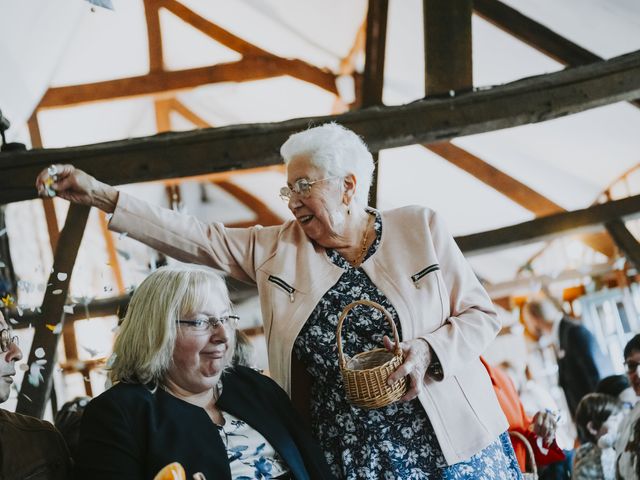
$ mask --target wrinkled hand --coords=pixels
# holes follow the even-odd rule
[[[543,443],[546,448],[554,442],[557,428],[557,421],[556,417],[552,412],[546,411],[540,411],[534,415],[532,423],[529,428],[534,434],[543,439]]]
[[[431,355],[429,345],[424,341],[420,339],[415,339],[404,342],[400,342],[400,347],[404,354],[404,363],[389,376],[388,381],[390,385],[406,376],[409,376],[409,385],[405,394],[399,401],[410,401],[417,397],[422,388],[425,374],[428,366],[431,360]],[[393,353],[395,345],[386,334],[383,339],[385,348]]]
[[[84,205],[95,206],[107,212],[113,212],[117,198],[117,190],[110,186],[100,182],[90,175],[72,165],[66,164],[67,165],[55,164],[56,180],[53,184],[47,185],[50,178],[49,168],[42,170],[36,179],[36,188],[40,196],[45,197],[49,197],[47,189],[53,190],[57,196],[71,202]]]

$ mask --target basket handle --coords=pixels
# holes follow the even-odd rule
[[[351,303],[344,308],[341,314],[338,322],[336,335],[340,367],[343,369],[346,367],[346,360],[343,353],[341,336],[343,322],[351,309],[358,305],[364,305],[372,307],[381,311],[386,317],[392,328],[395,345],[395,349],[394,354],[399,357],[402,353],[399,345],[400,341],[399,340],[396,326],[392,316],[390,314],[383,306],[375,302],[368,300],[358,300]]]
[[[531,467],[533,474],[537,476],[538,474],[537,466],[533,449],[529,441],[526,436],[517,431],[509,430],[509,435],[516,438],[522,442],[525,446],[527,454],[527,460]]]

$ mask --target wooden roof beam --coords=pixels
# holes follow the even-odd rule
[[[348,112],[340,115],[303,118],[274,123],[238,125],[185,132],[178,132],[78,147],[0,153],[0,204],[33,198],[37,195],[33,184],[37,173],[51,163],[70,162],[113,185],[198,175],[240,169],[280,164],[279,148],[291,133],[306,129],[310,124],[337,121],[364,137],[372,151],[408,145],[426,143],[552,119],[619,101],[623,101],[640,96],[640,51],[606,61],[521,80],[489,89],[484,89],[451,97],[423,99],[406,105],[377,107]]]
[[[154,72],[145,75],[79,85],[50,88],[39,104],[38,109],[65,107],[100,101],[127,98],[190,89],[205,85],[224,82],[245,82],[287,75],[308,82],[337,95],[337,89],[335,85],[335,76],[330,72],[311,67],[299,60],[292,60],[269,57],[248,57],[236,62],[176,71]]]
[[[473,6],[475,13],[505,32],[517,38],[526,44],[566,66],[577,66],[602,61],[603,58],[578,45],[543,25],[524,15],[517,10],[497,0],[474,0]],[[640,100],[631,101],[636,107],[640,107]]]
[[[472,254],[487,253],[495,250],[514,247],[540,241],[546,241],[568,233],[587,231],[604,228],[604,224],[621,220],[628,220],[640,217],[640,195],[626,198],[592,206],[584,209],[550,215],[519,224],[479,233],[456,237],[456,241],[462,251],[466,254]]]

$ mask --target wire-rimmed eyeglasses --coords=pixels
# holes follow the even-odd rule
[[[310,195],[312,186],[317,183],[338,178],[338,176],[332,176],[324,178],[313,181],[309,181],[307,178],[302,178],[295,181],[292,186],[285,186],[281,188],[279,193],[280,197],[283,201],[288,202],[294,194],[295,194],[303,198],[307,198]]]
[[[206,317],[204,316],[191,320],[177,320],[176,323],[181,325],[185,325],[189,331],[196,332],[207,332],[216,328],[221,325],[224,326],[228,326],[232,328],[236,328],[239,321],[239,316],[233,315],[226,315],[221,317],[211,316]]]
[[[625,361],[624,364],[626,370],[628,374],[631,374],[636,373],[637,370],[640,365],[640,362],[632,361]]]
[[[0,332],[0,348],[3,353],[8,351],[13,343],[14,344],[19,345],[19,340],[18,336],[11,335],[12,332],[8,329],[2,329]]]

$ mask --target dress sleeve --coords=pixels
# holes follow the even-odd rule
[[[83,479],[102,480],[138,480],[144,477],[144,471],[141,462],[141,447],[135,436],[142,434],[130,422],[127,413],[112,399],[99,398],[90,402],[83,415],[80,433],[78,452],[75,460],[74,479],[79,480]]]
[[[239,228],[226,228],[222,223],[205,223],[193,216],[160,207],[120,192],[117,205],[109,224],[111,230],[127,235],[163,253],[183,262],[206,265],[224,272],[239,280],[255,284],[256,260],[260,253],[256,248],[256,236],[261,227]]]
[[[442,367],[442,378],[446,378],[465,368],[466,364],[477,359],[496,336],[501,327],[501,323],[489,297],[444,224],[438,214],[434,212],[429,223],[431,234],[449,299],[450,316],[442,326],[433,332],[422,336],[431,346]]]

